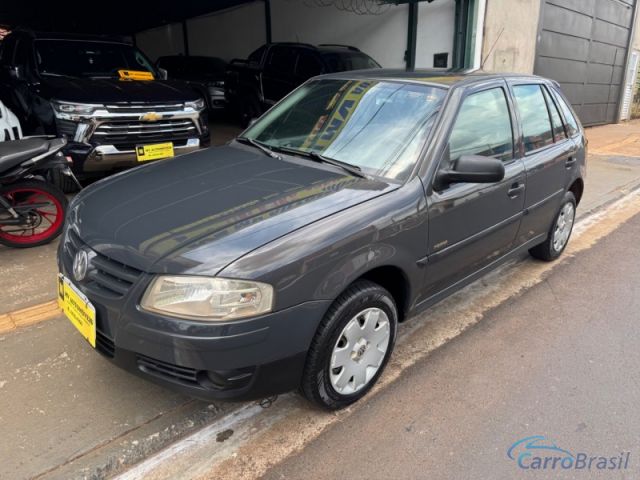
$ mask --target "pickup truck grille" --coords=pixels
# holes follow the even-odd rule
[[[184,139],[198,135],[198,131],[193,121],[189,119],[174,119],[172,120],[163,120],[156,122],[124,121],[113,121],[100,124],[93,133],[93,140],[103,144],[120,144],[125,143],[130,144],[141,143],[145,143],[157,141],[168,141]]]
[[[184,108],[184,103],[170,103],[154,104],[142,103],[138,104],[134,103],[124,103],[122,104],[110,104],[106,105],[106,109],[111,113],[122,113],[131,114],[140,113],[157,112],[180,111]]]
[[[90,261],[89,272],[85,281],[87,289],[104,297],[114,298],[120,298],[128,292],[128,291],[137,280],[142,272],[112,259],[94,251]],[[66,241],[64,245],[65,266],[70,273],[72,270],[73,260],[78,250],[84,246],[84,242],[78,236],[73,229],[69,229],[66,236]]]

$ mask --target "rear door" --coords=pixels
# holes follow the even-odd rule
[[[525,212],[518,237],[520,243],[534,241],[547,233],[556,214],[567,187],[570,170],[576,164],[577,145],[567,135],[557,106],[551,97],[545,84],[526,82],[510,82],[517,114],[522,128],[522,134],[518,141],[520,154],[526,170],[526,179],[527,185],[524,208]]]
[[[518,134],[506,83],[501,80],[482,84],[467,92],[461,102],[441,159],[439,169],[450,169],[462,155],[478,155],[499,158],[504,162],[505,176],[501,182],[487,184],[473,183],[454,183],[439,190],[435,189],[428,197],[429,215],[428,262],[425,282],[427,298],[462,280],[513,250],[523,210],[525,186],[524,165],[514,150],[514,140]]]

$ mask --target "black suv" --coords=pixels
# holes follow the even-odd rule
[[[172,156],[201,148],[209,144],[209,133],[204,101],[199,93],[184,83],[164,80],[162,72],[157,71],[145,55],[133,46],[120,40],[110,38],[16,31],[6,37],[0,46],[0,99],[19,117],[25,135],[46,134],[66,137],[69,142],[66,153],[73,161],[73,170],[79,178],[102,176],[106,173],[134,166],[144,161]],[[70,178],[61,176],[55,179],[64,190],[71,190]]]
[[[216,57],[174,55],[161,57],[156,61],[156,66],[160,69],[166,70],[169,79],[183,80],[200,92],[207,102],[209,109],[218,111],[224,109],[226,103],[224,89],[224,77],[228,62]]]
[[[242,123],[246,125],[253,118],[258,116],[265,110],[310,78],[322,74],[356,70],[381,68],[377,62],[355,47],[331,44],[313,45],[297,43],[273,43],[262,46],[256,50],[245,60],[235,59],[231,61],[225,82],[225,89],[228,105],[240,118]]]

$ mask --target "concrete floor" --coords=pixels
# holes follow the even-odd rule
[[[640,268],[640,216],[635,217],[614,233],[553,271],[543,282],[485,315],[482,321],[406,371],[395,385],[369,400],[345,421],[336,423],[297,454],[267,471],[264,480],[311,478],[320,479],[479,479],[550,478],[559,479],[592,478],[632,479],[640,476],[640,416],[638,410],[640,395]],[[628,469],[602,472],[577,470],[525,472],[506,456],[508,448],[519,439],[542,434],[550,442],[574,454],[613,457],[630,451]],[[542,456],[558,454],[544,451]]]

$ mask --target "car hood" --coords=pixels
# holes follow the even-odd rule
[[[50,99],[72,102],[87,103],[128,102],[151,102],[155,103],[170,102],[180,102],[196,100],[200,97],[194,90],[183,82],[167,80],[141,81],[124,81],[117,79],[99,79],[64,77],[50,77],[44,76],[42,82],[42,94]]]
[[[282,236],[337,212],[391,191],[398,187],[381,181],[353,177],[336,170],[301,158],[273,159],[247,146],[235,144],[200,151],[137,168],[94,184],[75,197],[70,214],[70,224],[89,247],[117,261],[147,272],[215,274],[241,256]]]

